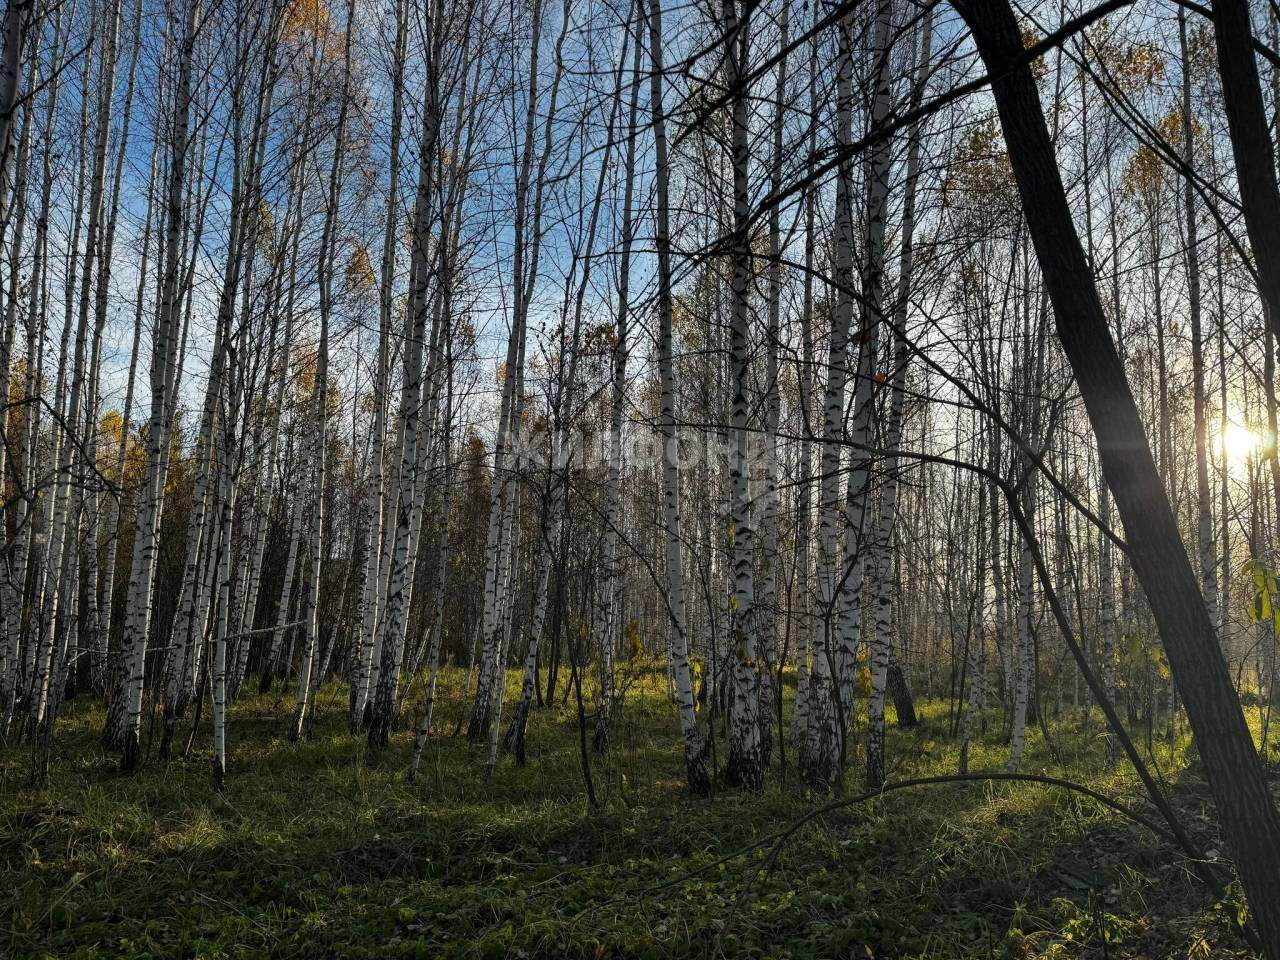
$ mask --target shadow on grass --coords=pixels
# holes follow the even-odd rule
[[[725,793],[695,801],[683,792],[675,718],[659,681],[635,687],[615,716],[611,754],[593,759],[605,804],[592,814],[583,801],[573,713],[556,707],[531,715],[529,763],[522,769],[505,759],[485,777],[487,746],[445,736],[431,742],[417,785],[404,782],[412,738],[402,730],[388,750],[373,758],[347,729],[343,692],[325,688],[314,740],[292,745],[282,737],[292,703],[278,694],[246,698],[232,708],[230,776],[223,796],[212,792],[206,737],[190,759],[150,763],[135,777],[122,777],[95,740],[102,710],[81,700],[69,706],[48,788],[25,789],[25,752],[10,748],[0,759],[0,881],[14,896],[0,902],[0,956],[396,957],[632,957],[791,956],[960,957],[1103,956],[1172,956],[1184,957],[1194,938],[1213,937],[1214,956],[1231,956],[1239,945],[1170,849],[1090,802],[1032,785],[946,786],[901,794],[832,815],[801,830],[768,877],[753,876],[763,850],[720,864],[718,859],[785,826],[810,807],[811,798],[775,786],[756,798]],[[942,703],[921,702],[918,728],[890,731],[891,778],[949,773],[956,762]],[[1072,720],[1054,730],[1082,765],[1072,775],[1113,796],[1138,796],[1124,770],[1106,770],[1092,743],[1075,743]],[[1178,781],[1177,799],[1207,840],[1214,829],[1192,775]],[[442,686],[439,730],[449,733],[466,707],[456,671]],[[971,753],[972,769],[1000,769],[1007,754],[993,724]],[[1029,746],[1027,767],[1053,763],[1038,737]]]

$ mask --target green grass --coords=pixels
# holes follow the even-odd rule
[[[592,758],[601,810],[585,806],[574,705],[532,713],[527,767],[505,758],[486,779],[483,748],[449,736],[464,709],[461,673],[447,671],[438,707],[439,729],[414,786],[404,779],[412,740],[402,731],[385,754],[372,759],[346,729],[344,690],[324,688],[315,740],[295,746],[283,738],[292,700],[279,694],[245,697],[231,710],[229,779],[222,797],[212,791],[207,730],[189,758],[164,765],[152,757],[138,775],[124,777],[97,744],[102,708],[81,698],[66,705],[48,786],[28,788],[29,749],[10,745],[0,756],[0,957],[815,957],[939,958],[1248,956],[1234,927],[1235,903],[1216,904],[1194,883],[1175,849],[1088,799],[1036,784],[946,785],[903,791],[826,816],[798,833],[767,877],[758,871],[765,849],[722,862],[723,857],[786,826],[817,802],[794,784],[781,787],[776,751],[766,793],[746,798],[725,790],[706,800],[684,794],[675,720],[661,677],[634,682],[616,719],[610,756]],[[1034,730],[1023,770],[1065,776],[1142,808],[1137,782],[1125,767],[1105,769],[1096,715],[1086,738],[1075,714],[1051,725],[1058,762]],[[922,702],[919,728],[890,731],[890,779],[954,773],[957,746],[947,738],[946,703]],[[1194,834],[1210,848],[1217,844],[1205,787],[1184,768],[1184,744],[1157,748],[1157,759]],[[993,713],[985,740],[973,745],[971,771],[1000,770],[1007,756]],[[855,758],[846,791],[859,790]]]

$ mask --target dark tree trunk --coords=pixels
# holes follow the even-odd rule
[[[900,664],[896,660],[888,667],[887,684],[887,689],[894,702],[899,727],[915,727],[918,722],[912,694]]]
[[[1280,337],[1280,191],[1276,184],[1274,150],[1264,106],[1254,50],[1249,4],[1244,0],[1214,0],[1212,7],[1214,17],[1216,46],[1223,96],[1247,231],[1256,262],[1260,292],[1267,308],[1264,312],[1276,333]]]
[[[1026,59],[1018,24],[1006,0],[952,0],[969,27],[988,71],[1023,209],[1054,309],[1057,332],[1073,371],[1098,442],[1101,466],[1125,529],[1130,562],[1147,595],[1213,791],[1222,826],[1269,959],[1280,960],[1280,815],[1272,798],[1194,572],[1179,533],[1117,352],[1068,206],[1036,86]]]

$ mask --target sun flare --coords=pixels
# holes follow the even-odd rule
[[[1228,421],[1221,438],[1222,448],[1229,460],[1236,463],[1243,463],[1260,452],[1264,444],[1264,436],[1261,432],[1239,422]]]

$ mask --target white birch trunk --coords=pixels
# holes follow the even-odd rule
[[[797,746],[803,745],[809,734],[810,712],[810,673],[814,656],[815,619],[813,615],[816,598],[812,577],[813,565],[813,450],[809,439],[816,436],[813,396],[816,390],[814,347],[815,210],[818,199],[812,185],[805,193],[805,233],[802,314],[802,351],[799,381],[801,433],[799,478],[796,489],[797,517],[795,534],[797,555],[796,585],[801,598],[801,607],[796,628],[799,645],[797,652],[797,680],[790,741]],[[810,42],[809,85],[809,105],[812,113],[817,114],[818,43],[816,37]],[[808,148],[811,155],[816,150],[817,126],[813,125],[810,131]]]
[[[650,70],[650,105],[654,135],[655,245],[657,265],[657,309],[658,313],[657,350],[660,375],[660,430],[663,442],[662,513],[664,529],[667,603],[671,624],[671,662],[674,675],[688,786],[693,793],[707,793],[711,786],[705,758],[705,743],[697,721],[686,621],[679,495],[679,440],[676,428],[677,393],[674,366],[672,326],[672,277],[669,214],[669,164],[663,91],[663,35],[661,0],[648,0]]]
[[[386,478],[386,409],[392,363],[390,352],[399,215],[398,201],[407,19],[405,3],[396,0],[396,37],[393,50],[391,81],[392,92],[389,147],[388,184],[379,294],[379,333],[374,417],[372,437],[370,489],[366,495],[365,512],[367,539],[364,580],[361,599],[360,642],[352,691],[350,723],[354,732],[363,723],[370,692],[379,609],[385,523],[388,506]]]
[[[139,506],[125,616],[125,631],[122,643],[124,722],[121,733],[122,767],[128,771],[140,762],[140,738],[147,635],[152,609],[152,592],[168,456],[168,431],[173,394],[176,390],[177,334],[180,301],[179,278],[179,257],[185,230],[184,201],[192,92],[193,55],[201,21],[201,0],[190,0],[179,59],[176,107],[172,129],[170,174],[166,200],[166,264],[153,344],[151,371],[152,402],[148,436],[146,495]],[[108,739],[115,741],[115,732],[108,730]]]
[[[328,433],[329,341],[333,297],[332,293],[339,200],[351,97],[352,66],[351,49],[355,18],[355,0],[349,0],[344,36],[343,79],[340,93],[332,160],[329,172],[324,224],[319,253],[319,333],[313,395],[314,405],[312,430],[313,498],[308,533],[308,544],[311,562],[305,621],[306,636],[298,684],[297,706],[288,737],[295,742],[310,734],[308,719],[314,712],[312,700],[316,689],[324,677],[317,675],[320,636],[319,599],[323,582],[323,538],[324,534]]]
[[[749,166],[747,83],[745,75],[750,23],[738,19],[737,0],[724,0],[724,27],[728,92],[732,99],[732,138],[734,207],[732,261],[732,307],[730,333],[732,449],[730,463],[730,541],[733,548],[732,641],[734,649],[729,737],[726,777],[729,782],[750,791],[762,790],[764,774],[760,716],[760,681],[754,587],[755,559],[755,530],[748,471],[748,380],[750,367],[748,288],[753,276],[748,223],[749,199],[747,180]]]
[[[809,783],[822,789],[831,785],[838,775],[838,758],[843,752],[844,716],[837,707],[835,634],[838,622],[840,585],[837,529],[840,522],[840,482],[845,395],[848,376],[849,335],[854,304],[849,289],[853,275],[853,228],[851,163],[841,163],[836,176],[834,270],[836,279],[828,353],[828,371],[823,404],[823,425],[818,502],[818,532],[816,566],[816,612],[811,671],[809,681],[808,728],[798,754],[801,773]],[[845,17],[839,23],[836,148],[846,149],[852,140],[853,83],[852,42],[853,18]],[[848,707],[842,696],[840,706]]]
[[[434,167],[439,134],[439,113],[434,66],[429,63],[417,192],[415,200],[411,260],[411,284],[406,321],[400,413],[402,432],[395,525],[385,609],[381,629],[380,667],[368,725],[368,744],[375,749],[387,746],[394,714],[409,603],[414,556],[411,541],[420,507],[418,482],[420,461],[419,453],[424,375],[424,356],[427,350],[428,320],[432,313],[431,292],[428,286],[432,272],[428,243],[432,226],[436,220]]]
[[[564,67],[563,48],[570,20],[567,2],[562,7],[562,28],[555,46],[555,74],[549,94],[543,136],[543,147],[534,173],[535,128],[539,103],[539,51],[543,17],[542,0],[534,0],[532,15],[528,101],[524,124],[522,152],[515,193],[512,331],[508,343],[504,384],[494,454],[493,489],[487,542],[484,613],[484,638],[474,703],[468,725],[468,738],[474,741],[490,738],[493,705],[504,684],[504,666],[502,660],[505,592],[500,567],[506,547],[499,547],[499,536],[511,521],[501,522],[498,504],[506,504],[506,511],[514,510],[514,452],[509,449],[513,434],[519,435],[523,405],[522,382],[528,312],[537,278],[546,167],[552,143],[552,127]],[[530,203],[531,185],[535,193]]]
[[[765,359],[764,426],[760,459],[763,489],[761,493],[761,544],[756,609],[756,621],[761,655],[759,719],[762,767],[768,766],[772,748],[772,735],[775,706],[775,672],[778,668],[778,636],[779,620],[778,575],[781,558],[779,547],[778,436],[781,407],[779,355],[781,347],[782,277],[781,211],[778,203],[769,210],[768,227],[769,259],[767,281],[768,296]],[[783,56],[778,65],[772,123],[771,190],[777,194],[782,190],[784,107],[788,77],[788,58]],[[779,47],[785,51],[789,41],[789,4],[780,10],[778,25]]]

